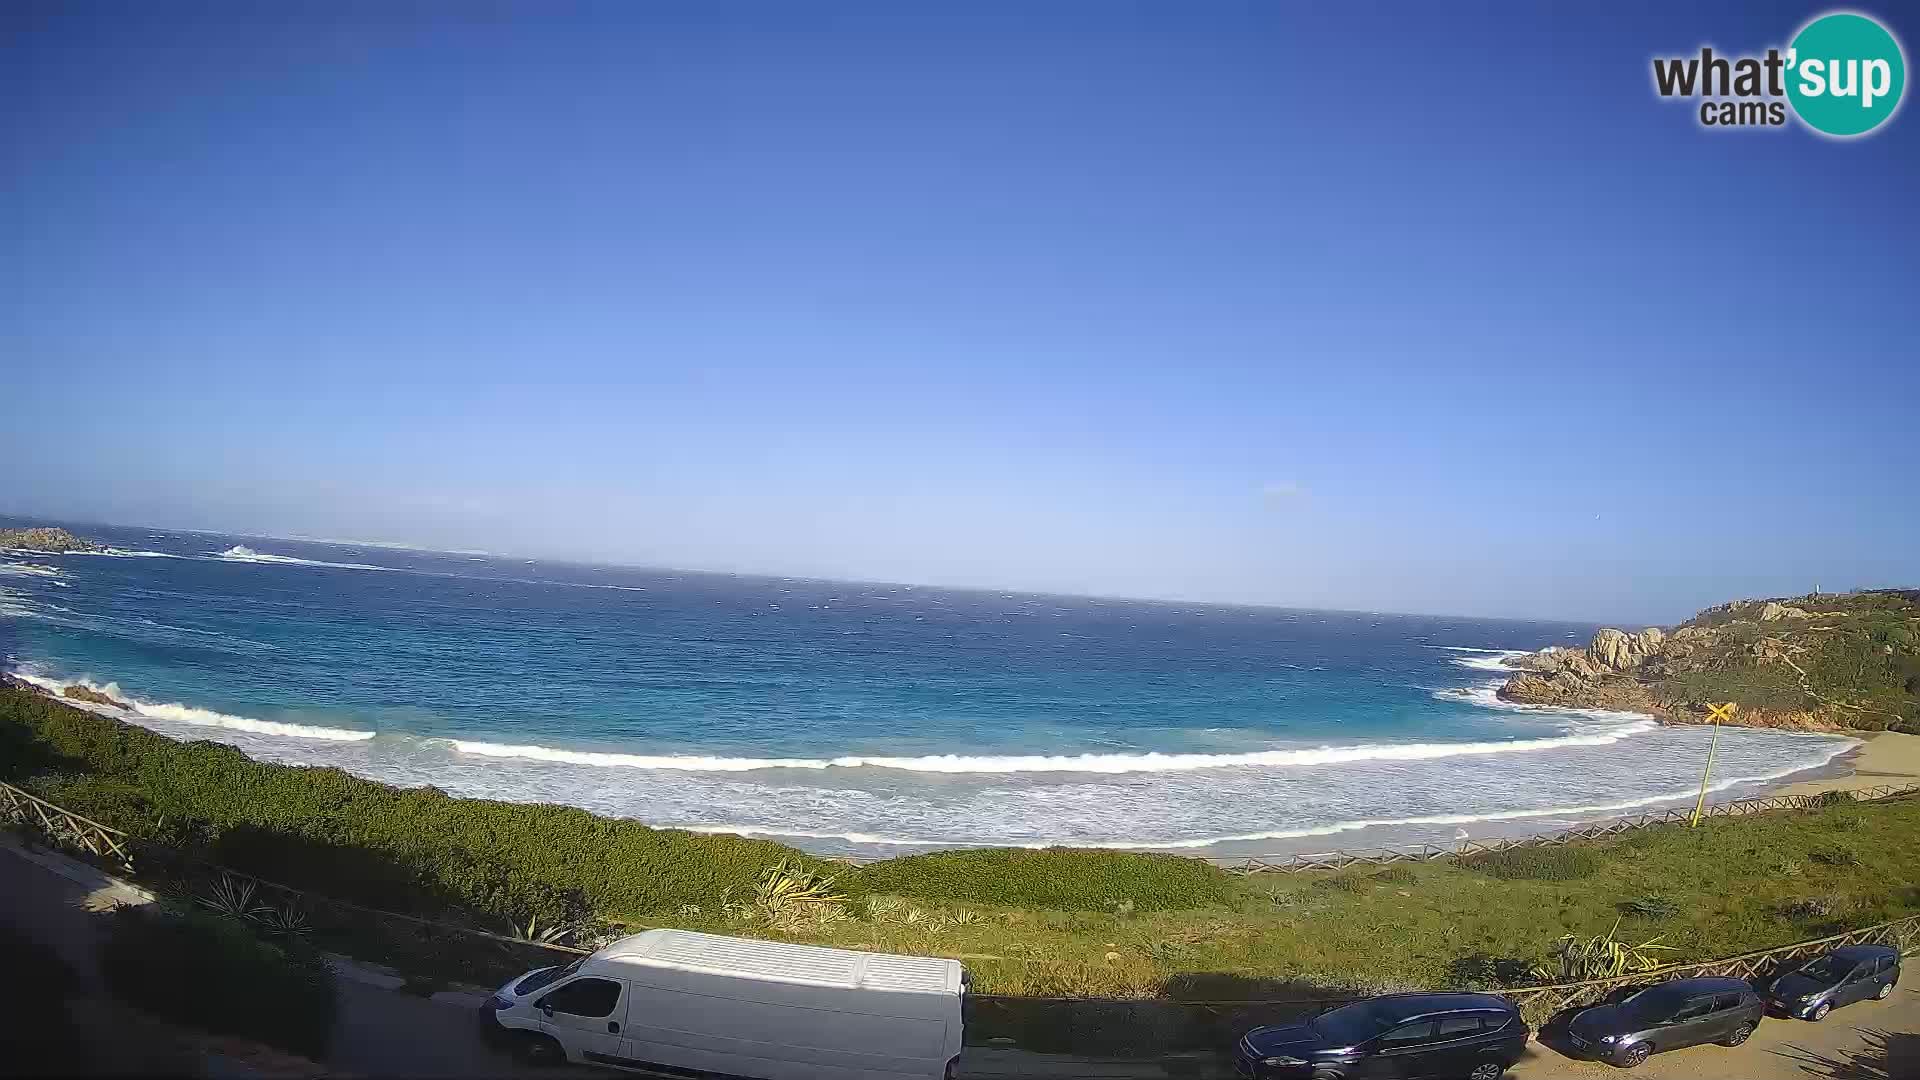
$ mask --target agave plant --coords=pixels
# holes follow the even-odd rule
[[[557,924],[542,928],[538,926],[537,915],[530,917],[524,926],[510,922],[511,936],[519,940],[546,945],[561,943],[573,933],[573,928],[564,924]]]
[[[269,910],[255,901],[257,887],[255,882],[223,871],[219,877],[211,882],[206,893],[195,897],[200,905],[224,916],[245,920],[254,920],[261,912]]]
[[[266,935],[283,937],[304,935],[311,932],[312,928],[297,902],[290,902],[280,907],[260,907],[249,917]]]
[[[1544,979],[1574,982],[1613,978],[1652,971],[1660,967],[1663,961],[1656,953],[1675,951],[1672,947],[1658,944],[1659,936],[1635,945],[1616,938],[1619,922],[1617,918],[1615,924],[1606,934],[1583,940],[1573,935],[1562,937],[1554,949],[1554,963],[1535,967],[1535,976]]]
[[[806,923],[819,923],[831,920],[848,898],[844,895],[833,891],[834,877],[820,875],[789,859],[768,868],[760,878],[752,910],[763,920],[774,927],[790,929]]]

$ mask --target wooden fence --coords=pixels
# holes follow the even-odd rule
[[[0,817],[33,828],[54,844],[83,851],[130,871],[132,867],[132,839],[124,832],[98,823],[46,801],[4,782],[0,782]]]
[[[1207,860],[1236,875],[1336,870],[1354,866],[1447,861],[1475,854],[1526,848],[1569,845],[1603,839],[1645,828],[1689,822],[1694,812],[1688,808],[1673,808],[1595,823],[1556,832],[1516,838],[1483,841],[1466,839],[1453,846],[1429,845],[1338,850],[1318,853],[1240,856]],[[1846,792],[1753,798],[1708,805],[1703,817],[1734,817],[1773,811],[1819,809],[1843,800],[1874,801],[1920,795],[1920,785],[1875,787]]]

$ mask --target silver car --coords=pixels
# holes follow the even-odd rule
[[[1889,997],[1900,975],[1900,955],[1894,948],[1878,945],[1858,945],[1835,949],[1797,970],[1778,977],[1769,988],[1767,996],[1771,1010],[1780,1015],[1813,1021],[1821,1020],[1833,1009],[1862,1000]]]

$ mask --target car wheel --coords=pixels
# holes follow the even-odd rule
[[[1506,1072],[1506,1066],[1496,1061],[1488,1061],[1478,1064],[1469,1075],[1467,1080],[1498,1080]]]
[[[1876,999],[1884,999],[1890,996],[1893,988],[1890,983],[1881,985],[1876,992]]]
[[[549,1036],[531,1033],[524,1033],[515,1041],[513,1049],[516,1057],[530,1065],[557,1065],[565,1060],[564,1052],[559,1043]]]
[[[1816,1022],[1823,1020],[1831,1011],[1831,1004],[1823,1002],[1816,1007],[1808,1016],[1808,1020]]]
[[[1644,1063],[1652,1052],[1649,1043],[1639,1043],[1627,1048],[1623,1053],[1621,1063],[1624,1068],[1634,1068]]]
[[[1747,1041],[1754,1029],[1753,1024],[1742,1024],[1730,1033],[1726,1039],[1722,1040],[1721,1045],[1732,1047],[1736,1047]]]

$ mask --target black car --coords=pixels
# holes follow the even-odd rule
[[[1576,1054],[1624,1067],[1636,1067],[1653,1053],[1707,1043],[1737,1046],[1746,1041],[1763,1017],[1766,1003],[1748,982],[1735,978],[1707,977],[1672,981],[1645,988],[1617,1003],[1584,1010],[1576,1015],[1568,1026],[1568,1040]]]
[[[1261,1080],[1304,1078],[1311,1080],[1357,1080],[1361,1078],[1495,1080],[1523,1054],[1530,1032],[1513,1003],[1491,995],[1460,993],[1412,993],[1373,998],[1335,1009],[1300,1025],[1256,1028],[1243,1036],[1236,1047],[1235,1064],[1240,1075]]]
[[[1884,998],[1890,995],[1900,975],[1900,957],[1897,950],[1883,945],[1857,945],[1835,949],[1792,972],[1779,976],[1768,989],[1767,996],[1771,1009],[1779,1015],[1815,1021],[1821,1020],[1834,1008],[1869,998]]]

